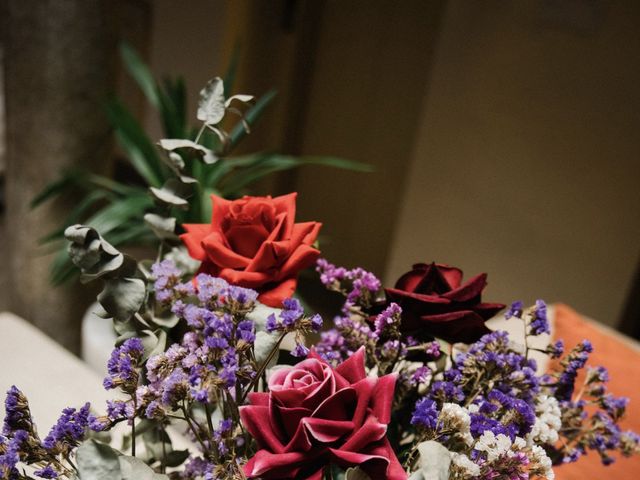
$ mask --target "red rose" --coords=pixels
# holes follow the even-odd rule
[[[279,197],[246,197],[231,201],[212,194],[213,211],[211,224],[183,224],[186,233],[181,238],[193,258],[203,261],[199,271],[223,278],[233,284],[258,290],[260,294],[259,300],[270,307],[280,307],[283,299],[291,296],[296,289],[298,272],[312,265],[321,253],[312,246],[322,225],[317,222],[295,223],[296,192]]]
[[[309,358],[292,367],[286,367],[276,371],[269,380],[270,393],[254,393],[249,396],[251,405],[241,407],[241,419],[246,428],[258,443],[259,449],[243,468],[249,478],[273,479],[321,480],[325,467],[332,463],[341,467],[360,466],[372,479],[405,480],[407,476],[397,459],[386,437],[396,379],[396,375],[387,375],[380,378],[370,378],[365,375],[363,347],[345,362],[334,369],[312,351]]]
[[[462,271],[455,267],[433,263],[431,264],[416,264],[411,271],[404,274],[396,283],[395,288],[385,288],[388,301],[398,303],[403,309],[401,328],[404,334],[420,337],[427,335],[439,338],[451,343],[459,342],[472,343],[491,330],[486,327],[485,322],[506,306],[502,304],[481,302],[481,294],[487,283],[485,273],[475,276],[462,285]]]

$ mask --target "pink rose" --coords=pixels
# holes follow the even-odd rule
[[[405,480],[407,476],[386,437],[396,379],[394,374],[376,378],[366,377],[363,347],[345,362],[334,369],[313,352],[303,361],[292,367],[285,367],[276,371],[269,380],[270,393],[254,393],[249,395],[250,405],[241,407],[242,422],[258,443],[259,449],[243,468],[249,478],[275,479],[321,480],[325,466],[335,464],[343,468],[359,466],[373,479]]]

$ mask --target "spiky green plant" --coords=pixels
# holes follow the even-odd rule
[[[161,141],[160,148],[149,137],[134,116],[119,99],[108,100],[107,113],[117,140],[138,178],[127,183],[85,170],[75,169],[63,172],[57,180],[49,184],[31,203],[35,207],[66,192],[74,192],[79,199],[60,227],[43,238],[42,243],[57,251],[51,266],[51,282],[58,285],[77,273],[65,250],[64,231],[68,225],[80,223],[95,228],[115,247],[151,245],[175,240],[170,227],[184,223],[201,223],[209,221],[211,212],[210,195],[214,193],[227,198],[235,198],[247,193],[253,183],[272,173],[311,164],[361,171],[370,170],[366,164],[328,156],[295,156],[264,152],[240,156],[231,155],[276,96],[273,90],[256,99],[247,95],[235,95],[225,99],[224,92],[231,91],[236,62],[232,61],[225,79],[213,79],[201,93],[201,101],[223,101],[221,111],[213,112],[221,118],[201,118],[200,111],[198,117],[204,123],[199,127],[193,127],[187,118],[187,94],[183,80],[179,78],[158,82],[136,52],[130,46],[122,45],[121,55],[126,68],[160,117],[166,140]],[[189,202],[183,201],[182,196],[190,196]],[[230,122],[234,114],[236,122]],[[242,111],[236,104],[244,106]]]

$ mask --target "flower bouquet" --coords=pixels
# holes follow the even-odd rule
[[[463,281],[461,269],[441,264],[416,264],[393,285],[385,287],[375,275],[360,268],[348,270],[321,258],[316,239],[322,224],[315,221],[295,223],[296,194],[227,200],[213,194],[211,223],[177,225],[171,210],[184,207],[193,178],[183,178],[185,164],[214,161],[208,149],[194,140],[166,139],[160,142],[176,177],[165,188],[152,190],[156,210],[146,214],[161,243],[156,260],[139,262],[115,248],[90,226],[74,225],[65,230],[70,256],[85,281],[101,281],[104,287],[98,297],[102,316],[111,319],[120,336],[109,361],[104,387],[115,394],[106,406],[76,405],[65,410],[46,436],[38,434],[25,395],[15,386],[6,393],[6,412],[0,444],[0,478],[5,479],[157,480],[164,479],[416,480],[421,479],[553,479],[555,466],[576,461],[588,453],[600,456],[604,465],[612,463],[614,452],[627,456],[639,453],[639,436],[618,427],[628,400],[608,394],[606,369],[585,367],[592,348],[587,339],[567,352],[560,341],[539,349],[531,340],[549,334],[546,304],[539,299],[530,309],[515,301],[503,315],[511,322],[523,322],[524,338],[514,339],[485,325],[506,306],[481,300],[486,274]],[[298,272],[314,265],[325,288],[344,297],[343,306],[330,323],[305,309],[296,294]],[[227,105],[218,88],[205,90],[198,115],[213,133]],[[555,358],[555,368],[539,373],[532,352]],[[178,438],[190,447],[177,449]],[[587,372],[578,383],[580,370]]]

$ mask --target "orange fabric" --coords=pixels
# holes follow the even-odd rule
[[[594,350],[590,357],[589,366],[604,365],[610,372],[609,391],[617,396],[625,396],[631,398],[626,415],[621,424],[624,429],[631,429],[640,433],[640,352],[582,318],[582,316],[566,305],[555,304],[555,326],[554,339],[563,339],[567,351],[583,339],[588,339],[592,342]],[[576,480],[608,478],[618,480],[640,480],[640,456],[629,458],[618,457],[615,463],[607,467],[602,465],[596,452],[592,452],[575,463],[555,467],[556,480]],[[578,386],[582,380],[578,379]]]

